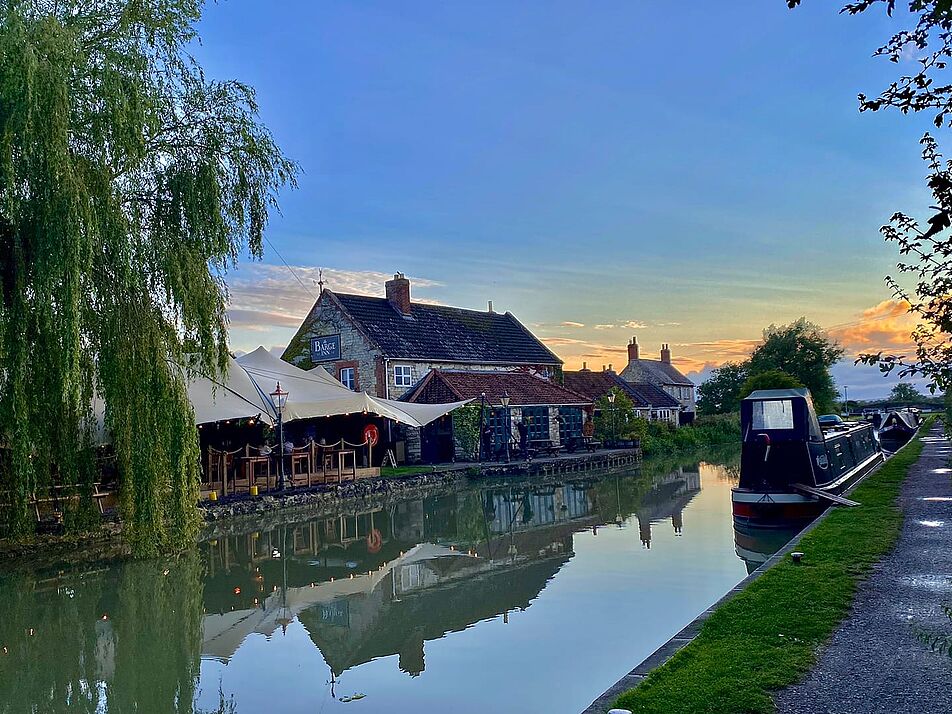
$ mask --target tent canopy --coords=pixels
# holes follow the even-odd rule
[[[196,416],[196,423],[202,423],[260,416],[272,422],[276,421],[277,413],[270,396],[279,382],[289,395],[283,414],[283,421],[360,413],[372,414],[417,427],[421,427],[465,404],[470,400],[445,404],[415,404],[389,400],[350,390],[321,368],[306,371],[280,359],[262,346],[236,360],[229,360],[228,369],[220,383],[199,375],[189,381],[188,391]]]

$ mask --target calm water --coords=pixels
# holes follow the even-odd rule
[[[263,523],[211,539],[180,560],[93,565],[43,572],[0,575],[0,711],[162,712],[219,711],[294,713],[299,712],[576,712],[719,597],[782,543],[735,536],[731,525],[729,491],[737,475],[731,458],[708,456],[708,462],[653,464],[640,473],[561,482],[553,487],[514,481],[501,488],[471,488],[421,500],[397,501],[380,510],[338,514],[276,526]]]

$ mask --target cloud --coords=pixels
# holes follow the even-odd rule
[[[586,324],[572,321],[564,321],[558,324],[562,327],[577,328],[584,328]]]
[[[848,355],[852,357],[860,353],[884,351],[892,354],[912,353],[916,350],[910,335],[917,325],[916,317],[908,313],[909,305],[908,301],[891,299],[883,301],[861,312],[858,319],[852,322],[831,327],[827,332],[846,349]]]
[[[596,330],[602,330],[613,329],[617,326],[613,324],[597,324],[592,327]]]
[[[228,317],[233,331],[267,332],[274,329],[286,332],[298,327],[310,310],[319,293],[320,268],[310,266],[292,266],[293,274],[286,266],[263,263],[251,263],[243,266],[239,274],[228,281],[229,297]],[[380,296],[384,295],[384,283],[391,278],[390,274],[372,271],[347,271],[330,268],[322,271],[325,286],[338,292]],[[440,286],[440,282],[411,276],[412,287],[426,288]],[[416,302],[435,302],[414,296]]]
[[[644,322],[636,320],[629,320],[624,322],[622,326],[628,329],[644,329],[649,326]]]

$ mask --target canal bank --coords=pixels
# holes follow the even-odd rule
[[[916,439],[857,487],[851,496],[864,505],[858,509],[830,509],[790,544],[597,699],[585,712],[606,712],[612,704],[632,711],[659,712],[774,712],[773,692],[798,680],[812,666],[819,651],[850,608],[857,584],[896,543],[903,520],[897,501],[906,476],[922,451],[924,431],[939,429],[928,422]],[[787,556],[794,545],[806,554],[798,565]]]

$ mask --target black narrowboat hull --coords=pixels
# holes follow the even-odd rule
[[[735,524],[751,528],[787,528],[796,523],[805,523],[817,518],[832,502],[822,498],[793,490],[759,491],[737,487],[732,490],[732,511]],[[881,452],[876,452],[832,483],[815,489],[837,497],[846,492],[884,461]]]

